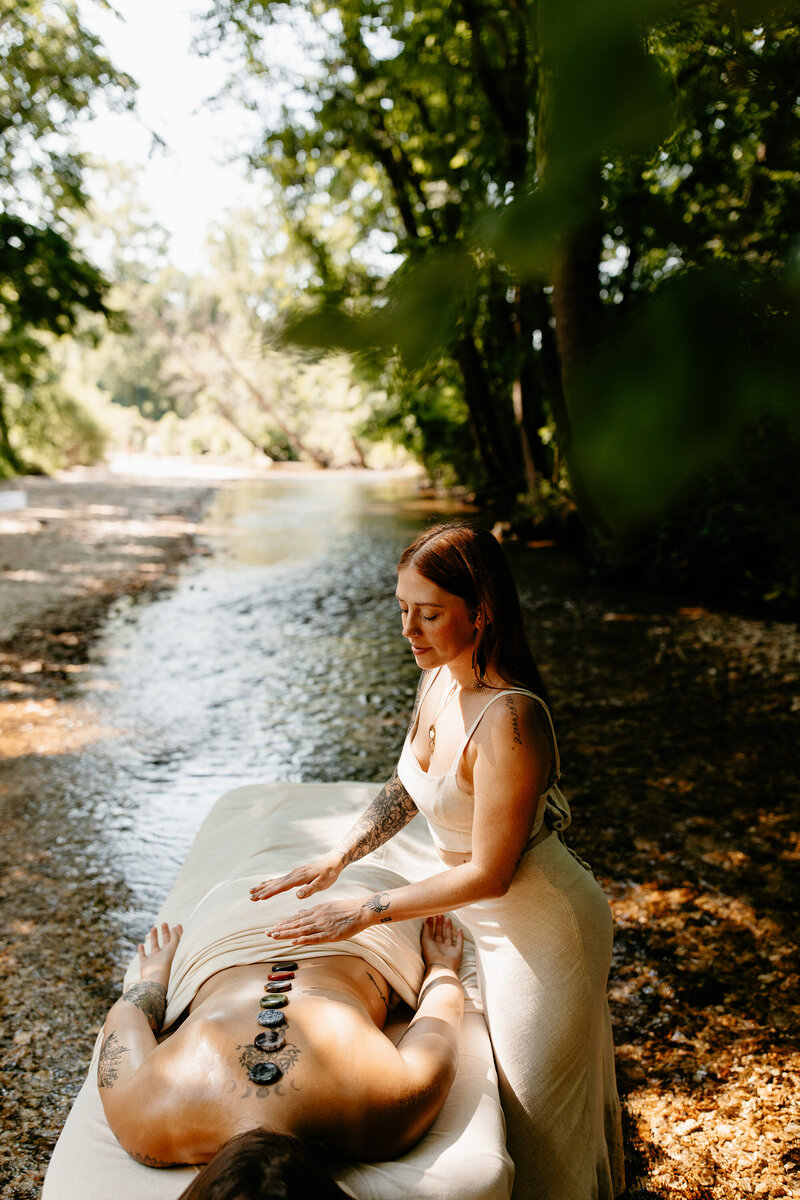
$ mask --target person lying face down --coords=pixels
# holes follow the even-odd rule
[[[410,1149],[432,1124],[443,1105],[456,1072],[464,998],[457,972],[462,956],[463,934],[441,915],[422,924],[421,951],[426,969],[416,1012],[396,1047],[382,1031],[389,1009],[390,987],[374,966],[353,955],[326,955],[294,962],[287,958],[222,969],[203,983],[176,1030],[159,1043],[171,966],[182,932],[182,926],[151,928],[149,948],[139,945],[140,979],[113,1005],[106,1019],[98,1069],[99,1091],[108,1125],[123,1148],[137,1161],[154,1168],[208,1162],[221,1155],[183,1194],[189,1200],[274,1196],[275,1173],[285,1175],[286,1196],[343,1195],[332,1181],[321,1191],[317,1147],[343,1158],[363,1161],[392,1159]]]

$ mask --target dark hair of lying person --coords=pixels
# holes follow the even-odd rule
[[[324,1157],[315,1147],[290,1136],[261,1129],[252,1129],[227,1141],[181,1196],[178,1200],[312,1200],[338,1200],[346,1195],[334,1181]]]

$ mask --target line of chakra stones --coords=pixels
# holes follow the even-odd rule
[[[292,981],[298,966],[296,962],[271,963],[264,995],[260,1000],[260,1011],[256,1020],[264,1028],[254,1039],[254,1046],[266,1053],[278,1052],[285,1044],[286,1015],[282,1010],[289,1003],[287,994],[292,988]],[[251,1081],[259,1085],[275,1083],[283,1075],[280,1067],[273,1062],[264,1060],[256,1063],[248,1069],[248,1075]]]

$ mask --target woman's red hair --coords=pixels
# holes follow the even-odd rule
[[[506,683],[524,687],[547,701],[547,694],[527,640],[518,592],[507,559],[493,534],[466,521],[459,520],[432,527],[421,534],[401,555],[397,570],[411,567],[440,588],[464,600],[470,613],[480,618],[477,629],[473,663],[477,682],[484,685],[487,672],[495,673]]]

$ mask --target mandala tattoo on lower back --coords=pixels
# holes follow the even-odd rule
[[[279,1050],[259,1049],[254,1044],[240,1045],[236,1047],[241,1066],[248,1072],[255,1066],[266,1061],[272,1062],[280,1069],[281,1079],[285,1078],[291,1069],[299,1061],[300,1049],[296,1044],[287,1041]],[[273,1092],[279,1095],[283,1094],[281,1082],[277,1082],[267,1086],[261,1086],[246,1082],[240,1098],[245,1099],[254,1092],[258,1097],[263,1098]]]
[[[112,1031],[105,1040],[102,1046],[98,1063],[98,1087],[110,1090],[114,1085],[118,1077],[120,1061],[125,1053],[129,1052],[129,1048],[121,1044],[116,1033]]]

